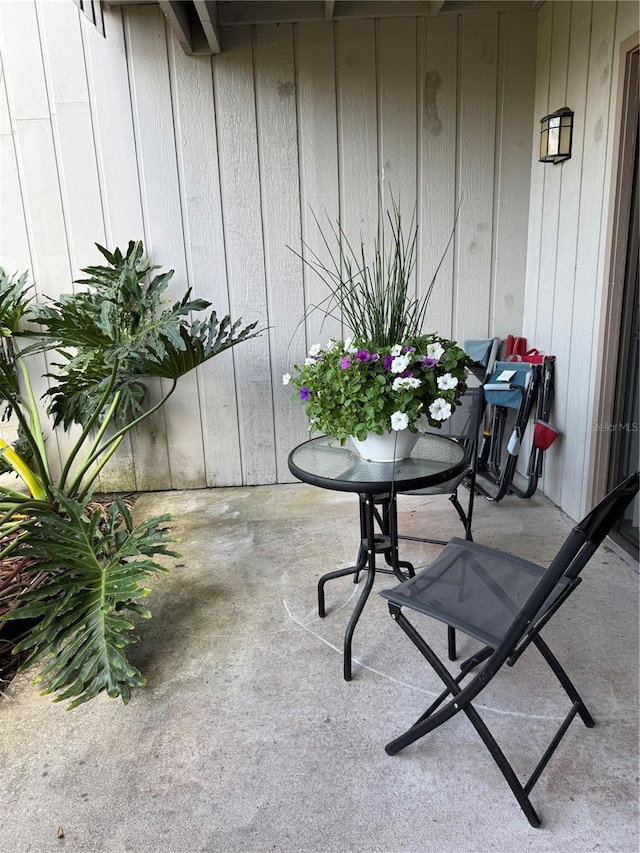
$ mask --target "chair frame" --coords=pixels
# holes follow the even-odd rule
[[[466,539],[472,542],[472,523],[474,503],[476,491],[476,476],[479,434],[484,410],[483,386],[479,386],[468,389],[466,393],[473,398],[469,414],[469,420],[471,428],[476,425],[474,434],[468,435],[461,434],[449,436],[465,447],[468,460],[467,468],[457,480],[457,484],[452,490],[448,498],[453,505],[463,525]],[[404,535],[398,535],[399,539],[443,545],[447,545],[447,540]],[[458,489],[463,485],[469,489],[469,499],[466,510],[462,505],[458,497]],[[447,494],[445,482],[440,488],[442,492],[432,492],[438,496]],[[420,489],[413,492],[399,492],[399,494],[421,494]],[[430,494],[429,490],[425,490],[424,494]]]
[[[635,472],[605,497],[571,532],[550,565],[539,578],[538,582],[498,644],[485,646],[461,664],[459,676],[453,676],[402,611],[402,606],[411,607],[403,597],[395,594],[400,587],[380,592],[388,601],[390,614],[428,662],[445,685],[445,689],[408,731],[391,741],[384,749],[392,756],[461,712],[465,714],[485,744],[530,823],[534,827],[540,827],[541,821],[529,798],[530,793],[576,715],[590,728],[594,726],[594,720],[568,675],[540,635],[540,631],[581,582],[580,573],[611,528],[638,492],[639,472]],[[522,784],[500,747],[472,703],[505,664],[512,667],[530,643],[537,648],[571,701],[571,707],[527,781]],[[474,543],[459,539],[453,540],[458,546],[474,550]],[[463,688],[462,683],[479,664],[485,664]],[[432,613],[432,617],[444,622],[442,617]]]

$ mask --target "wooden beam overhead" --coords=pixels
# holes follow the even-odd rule
[[[217,4],[216,0],[194,0],[195,9],[201,23],[205,37],[212,54],[221,54],[221,42],[217,11]]]
[[[437,16],[440,12],[444,4],[445,0],[431,0],[430,5],[430,16]]]
[[[193,44],[190,17],[187,5],[176,0],[159,0],[159,6],[163,13],[170,23],[171,27],[184,51],[190,56],[193,52]]]

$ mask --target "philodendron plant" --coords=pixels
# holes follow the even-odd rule
[[[135,526],[126,505],[117,498],[106,513],[90,501],[98,477],[126,434],[167,403],[181,376],[232,346],[257,335],[255,322],[244,327],[227,316],[219,321],[214,310],[203,319],[192,319],[192,313],[208,309],[209,302],[190,299],[190,290],[173,305],[165,296],[173,271],[155,275],[140,242],[130,242],[126,253],[98,248],[108,263],[83,270],[87,275],[77,292],[43,304],[35,302],[26,277],[8,277],[0,267],[0,396],[17,417],[21,442],[13,449],[0,439],[0,455],[24,484],[25,491],[0,486],[0,558],[24,556],[37,572],[47,572],[47,581],[19,597],[17,606],[4,616],[5,620],[30,619],[33,626],[14,651],[30,653],[21,667],[42,666],[36,680],[44,682],[44,694],[59,691],[55,701],[71,699],[70,708],[85,702],[102,691],[128,702],[131,688],[145,684],[144,676],[126,659],[125,646],[137,641],[132,615],[148,618],[151,612],[139,602],[150,592],[144,583],[150,574],[165,570],[156,557],[172,554],[166,514]],[[32,356],[52,351],[46,396],[54,430],[77,424],[79,435],[63,461],[60,475],[54,478],[28,368]],[[152,408],[145,407],[145,378],[168,379],[162,398]]]

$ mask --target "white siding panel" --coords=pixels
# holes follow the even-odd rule
[[[373,20],[341,22],[338,26],[338,44],[337,65],[338,71],[339,161],[341,188],[341,222],[356,254],[362,241],[367,245],[369,258],[378,223],[378,204],[379,198],[378,169],[375,29]]]
[[[44,73],[37,19],[35,0],[25,0],[21,2],[8,2],[0,3],[0,34],[5,66],[5,74],[10,77],[14,120],[38,118],[46,120],[49,116],[49,107],[46,87],[44,83]]]
[[[303,293],[299,286],[301,278],[301,262],[288,247],[296,244],[300,228],[300,195],[298,179],[296,104],[292,28],[287,25],[278,26],[266,25],[257,28],[255,64],[257,113],[266,281],[276,453],[276,477],[278,482],[293,481],[287,465],[287,458],[291,449],[307,437],[307,421],[302,404],[292,409],[290,388],[282,385],[282,376],[290,367],[288,350],[301,354],[305,352],[304,307]],[[276,137],[279,144],[272,145]]]
[[[537,38],[536,85],[534,108],[533,144],[531,175],[531,190],[527,250],[527,261],[522,334],[533,342],[535,338],[538,300],[537,294],[540,269],[540,256],[545,173],[543,165],[539,163],[539,119],[549,113],[548,89],[551,54],[551,37],[553,25],[553,4],[545,3],[538,14]]]
[[[88,22],[83,22],[82,33],[90,96],[94,139],[105,222],[107,247],[111,250],[119,246],[124,252],[130,240],[141,240],[145,237],[136,153],[126,50],[121,10],[113,7],[103,7],[106,39]]]
[[[546,453],[543,490],[574,519],[585,513],[588,478],[588,462],[592,438],[595,368],[600,353],[609,342],[596,340],[605,259],[604,252],[612,156],[610,146],[613,130],[611,122],[612,74],[617,43],[637,29],[637,3],[634,22],[627,3],[575,3],[569,4],[545,4],[539,15],[535,115],[539,117],[566,104],[576,112],[572,158],[561,165],[544,165],[534,161],[530,213],[528,270],[524,312],[524,332],[533,343],[557,355],[555,404],[552,417],[565,436]],[[619,32],[615,28],[621,14],[626,23]]]
[[[550,494],[561,494],[566,442],[572,442],[573,420],[568,417],[569,379],[569,365],[573,334],[572,323],[577,296],[575,272],[577,259],[576,253],[581,217],[581,168],[584,133],[584,117],[586,109],[586,89],[584,84],[588,74],[589,56],[589,35],[591,24],[591,4],[573,4],[571,18],[571,27],[566,47],[568,58],[566,102],[581,119],[577,122],[573,147],[574,155],[563,168],[538,164],[545,173],[551,168],[561,172],[561,188],[558,200],[562,214],[558,226],[553,277],[557,277],[550,340],[542,345],[556,356],[554,422],[565,436],[564,441],[556,441],[548,451],[545,469],[544,488]]]
[[[456,339],[483,338],[489,335],[489,307],[490,303],[493,211],[497,73],[497,13],[475,13],[463,16],[462,26],[460,66],[462,75],[460,96],[459,183],[462,200],[457,235],[457,275],[454,314],[453,334]]]
[[[78,8],[71,4],[45,3],[38,7],[41,34],[45,59],[53,131],[55,137],[63,206],[68,237],[72,279],[80,278],[82,267],[101,262],[102,257],[94,245],[97,241],[103,246],[106,238],[101,202],[91,116]]]
[[[535,62],[535,45],[531,37],[531,29],[536,22],[530,13],[502,15],[503,24],[500,33],[500,48],[501,64],[499,69],[496,192],[493,250],[493,285],[490,333],[503,338],[510,333],[519,333],[521,329],[526,268],[526,247],[521,237],[527,233],[529,205],[532,123],[535,84],[530,71]]]
[[[229,313],[229,305],[219,175],[211,58],[207,57],[187,57],[175,39],[171,42],[172,87],[175,93],[175,123],[189,279],[195,295],[210,301],[220,320]],[[240,485],[242,481],[233,354],[232,350],[220,354],[197,370],[206,468],[208,486],[225,485]]]
[[[122,17],[120,9],[103,6],[106,39],[81,15],[83,47],[90,103],[93,138],[105,234],[105,245],[110,251],[118,247],[124,252],[130,240],[144,240],[144,234],[133,125]],[[143,487],[144,475],[138,486],[132,440],[141,445],[140,432],[133,435],[127,435],[101,475],[100,487],[108,491],[122,490],[128,491]],[[136,462],[143,468],[144,451]]]
[[[268,323],[260,196],[252,43],[250,29],[238,28],[225,35],[226,51],[214,61],[214,75],[222,199],[223,204],[231,315],[235,318],[241,316],[247,322],[257,320],[262,328]],[[237,395],[239,402],[239,423],[243,478],[245,484],[272,483],[276,480],[274,426],[269,343],[268,333],[263,332],[262,336],[242,344],[235,353]]]
[[[404,228],[408,231],[412,217],[416,215],[417,171],[417,114],[416,105],[417,47],[417,19],[391,19],[380,20],[378,37],[379,51],[377,66],[379,98],[379,155],[381,175],[383,207],[390,211],[393,198],[400,208]],[[403,57],[402,63],[398,63],[398,55]]]
[[[310,23],[297,26],[296,55],[298,110],[298,147],[301,223],[301,236],[326,266],[331,264],[330,256],[324,247],[314,219],[315,214],[325,231],[331,225],[335,226],[339,219],[339,193],[336,104],[336,72],[334,52],[334,26],[320,23]],[[314,310],[312,306],[321,306],[327,295],[327,288],[318,275],[305,266],[303,270],[304,301],[306,308],[306,351],[312,345],[341,335],[340,318],[326,317],[320,308]],[[288,348],[288,363],[292,364],[302,357],[303,352]],[[299,239],[293,245],[300,252]]]
[[[541,258],[537,293],[538,307],[534,341],[529,342],[545,352],[551,352],[551,330],[553,321],[556,278],[556,259],[558,235],[558,221],[553,217],[543,217],[542,225],[540,254]],[[549,93],[549,111],[554,111],[565,105],[570,26],[571,3],[554,4],[554,23],[552,36]],[[544,206],[554,209],[558,207],[560,198],[563,169],[555,164],[538,164],[538,168],[544,170]]]
[[[444,253],[454,226],[460,189],[457,185],[456,139],[458,133],[456,95],[457,91],[458,19],[454,16],[420,20],[420,68],[419,139],[420,149],[418,189],[419,223],[419,251],[417,267],[420,297],[425,294],[433,279],[440,264],[427,313],[427,328],[449,338],[453,333],[454,264],[455,242]]]
[[[571,440],[566,442],[563,470],[573,472],[571,477],[563,476],[560,504],[573,517],[579,517],[583,511],[588,472],[587,465],[590,448],[595,369],[595,353],[607,342],[600,342],[594,346],[594,335],[597,328],[596,306],[597,276],[602,233],[607,231],[603,227],[604,189],[603,182],[593,180],[593,176],[606,174],[608,122],[616,4],[594,3],[593,8],[586,104],[584,148],[582,166],[582,190],[580,206],[580,224],[576,262],[576,294],[568,369],[568,408],[571,414]]]
[[[24,213],[31,250],[31,274],[39,293],[54,297],[69,289],[71,279],[66,231],[64,221],[55,148],[49,112],[47,89],[35,7],[33,3],[15,4],[3,4],[1,11],[0,29],[3,33],[3,66],[9,93],[8,107],[14,132],[15,149]],[[69,447],[69,437],[58,431],[47,440],[53,476],[60,471],[60,448]],[[45,359],[39,358],[31,380],[37,397],[42,395],[48,385],[43,376],[47,369]]]
[[[143,200],[146,217],[147,249],[156,264],[176,270],[168,291],[173,298],[180,297],[188,285],[177,165],[164,16],[156,8],[132,10],[127,16],[127,29],[131,55],[131,82],[135,107],[134,116]],[[176,390],[163,410],[168,446],[166,455],[172,488],[197,488],[205,485],[204,459],[196,373],[192,372],[180,379]],[[151,473],[157,453],[154,447],[153,455],[148,458],[150,475],[155,479],[158,473]],[[168,383],[162,382],[163,390],[168,388]]]
[[[10,274],[30,270],[32,265],[29,246],[24,207],[8,104],[3,69],[0,63],[0,239],[0,265]]]

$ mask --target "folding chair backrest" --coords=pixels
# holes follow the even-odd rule
[[[480,429],[483,401],[482,386],[467,389],[460,399],[460,405],[456,407],[451,417],[445,421],[440,429],[428,429],[425,431],[450,436],[466,444],[477,441]]]
[[[640,471],[636,471],[616,487],[574,527],[551,563],[542,576],[510,628],[505,635],[502,642],[487,665],[492,677],[506,659],[513,656],[516,646],[520,645],[520,652],[534,634],[560,592],[559,583],[576,582],[580,573],[615,523],[620,518],[639,490]]]
[[[636,471],[623,481],[603,498],[574,528],[556,559],[560,558],[566,546],[570,562],[563,575],[568,578],[574,578],[578,576],[586,564],[638,493],[639,487],[640,471]],[[570,547],[575,548],[575,553],[570,555]]]
[[[532,384],[540,377],[540,367],[522,362],[499,362],[494,363],[494,370],[485,385],[485,398],[488,404],[501,406],[518,410],[524,397]]]

